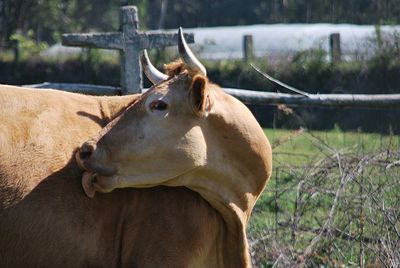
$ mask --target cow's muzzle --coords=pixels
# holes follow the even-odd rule
[[[96,147],[95,143],[89,141],[82,144],[82,145],[75,154],[76,160],[80,168],[84,170],[87,170],[86,164],[92,155],[96,148]]]
[[[75,155],[77,163],[82,170],[90,171],[96,173],[100,174],[104,176],[111,176],[116,173],[116,169],[110,162],[105,151],[100,148],[97,148],[96,144],[92,141],[87,141],[79,148]]]
[[[96,191],[104,193],[110,192],[115,189],[115,187],[118,181],[118,176],[105,177],[98,174],[86,171],[87,172],[84,172],[82,177],[81,184],[85,193],[89,198],[93,198],[95,195]]]
[[[83,174],[81,183],[86,195],[91,198],[93,198],[96,191],[103,192],[110,192],[115,188],[118,176],[116,176],[116,169],[110,165],[106,165],[104,159],[106,158],[101,150],[97,149],[96,144],[91,141],[87,141],[79,148],[75,155],[76,160],[80,168],[85,171]]]

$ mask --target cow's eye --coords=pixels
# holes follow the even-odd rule
[[[163,101],[159,100],[156,100],[150,103],[150,109],[151,111],[156,110],[162,111],[167,109],[168,108],[168,104]]]

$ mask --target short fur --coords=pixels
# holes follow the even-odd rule
[[[183,187],[157,187],[150,189],[127,189],[117,190],[109,194],[98,194],[92,199],[86,197],[81,187],[80,179],[82,173],[74,160],[75,149],[85,140],[96,133],[112,119],[119,115],[123,110],[138,99],[138,95],[122,97],[93,97],[51,90],[37,90],[1,85],[0,92],[0,267],[208,267],[207,260],[215,258],[214,242],[221,233],[220,215],[197,194]]]
[[[93,149],[89,157],[78,161],[87,171],[83,177],[83,181],[91,194],[96,190],[102,192],[109,192],[115,189],[132,187],[136,188],[151,187],[160,185],[173,186],[184,186],[200,194],[221,215],[219,232],[215,245],[214,257],[208,256],[208,263],[205,267],[251,267],[246,234],[246,227],[254,205],[269,179],[272,167],[272,157],[270,144],[258,122],[244,104],[226,93],[216,85],[208,82],[207,77],[194,71],[185,70],[175,75],[183,67],[178,63],[174,63],[166,68],[175,76],[149,89],[136,104],[130,107],[119,117],[102,130],[100,135],[87,141],[84,147]],[[154,110],[150,105],[155,101],[164,101],[166,109]]]

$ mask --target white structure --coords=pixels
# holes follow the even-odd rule
[[[371,51],[373,44],[371,41],[376,37],[376,27],[372,25],[330,24],[271,24],[269,25],[235,26],[225,27],[191,28],[184,28],[185,33],[193,33],[195,38],[195,43],[192,48],[200,58],[207,59],[239,59],[243,57],[243,36],[248,34],[253,35],[253,41],[254,53],[256,57],[262,57],[264,56],[273,57],[292,54],[297,51],[305,50],[315,48],[321,48],[327,51],[329,50],[329,36],[333,33],[339,33],[341,40],[341,50],[343,55],[351,55],[357,53],[363,53],[366,55]],[[389,34],[397,33],[400,39],[400,25],[394,26],[381,26],[380,28],[382,33]],[[64,53],[59,49],[51,48],[49,50],[54,50],[58,53]],[[74,53],[70,48],[66,48],[65,53]],[[44,52],[43,55],[55,55],[49,51],[49,53]],[[169,31],[176,33],[176,28]],[[78,54],[79,49],[74,51]],[[175,47],[172,51],[176,51]]]
[[[273,24],[269,25],[262,25],[223,27],[197,28],[185,29],[186,32],[194,33],[195,39],[194,49],[200,58],[213,59],[243,58],[243,36],[249,34],[253,36],[254,53],[256,57],[286,55],[298,51],[316,48],[321,48],[329,52],[329,36],[333,33],[339,33],[341,40],[341,48],[343,55],[353,54],[357,52],[367,52],[371,50],[372,39],[376,37],[376,27],[371,25],[331,24]],[[395,26],[380,26],[382,33],[397,33],[400,37],[400,25]]]

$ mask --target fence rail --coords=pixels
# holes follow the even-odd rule
[[[347,107],[378,108],[400,108],[400,94],[376,94],[372,95],[362,94],[309,94],[306,96],[293,94],[277,93],[261,91],[256,91],[244,89],[228,88],[223,88],[223,90],[247,104],[271,105],[284,104],[290,106],[314,106]],[[25,85],[26,87],[37,88],[47,88],[58,89],[67,91],[93,95],[122,95],[121,87],[102,86],[86,84],[54,83],[45,82],[41,84]]]
[[[236,97],[245,103],[250,104],[270,104],[268,105],[276,104],[285,104],[291,106],[326,106],[349,107],[378,108],[400,108],[400,94],[369,94],[371,95],[363,94],[309,94],[306,96],[294,94],[277,93],[260,91],[255,91],[242,89],[224,88],[226,92]]]

